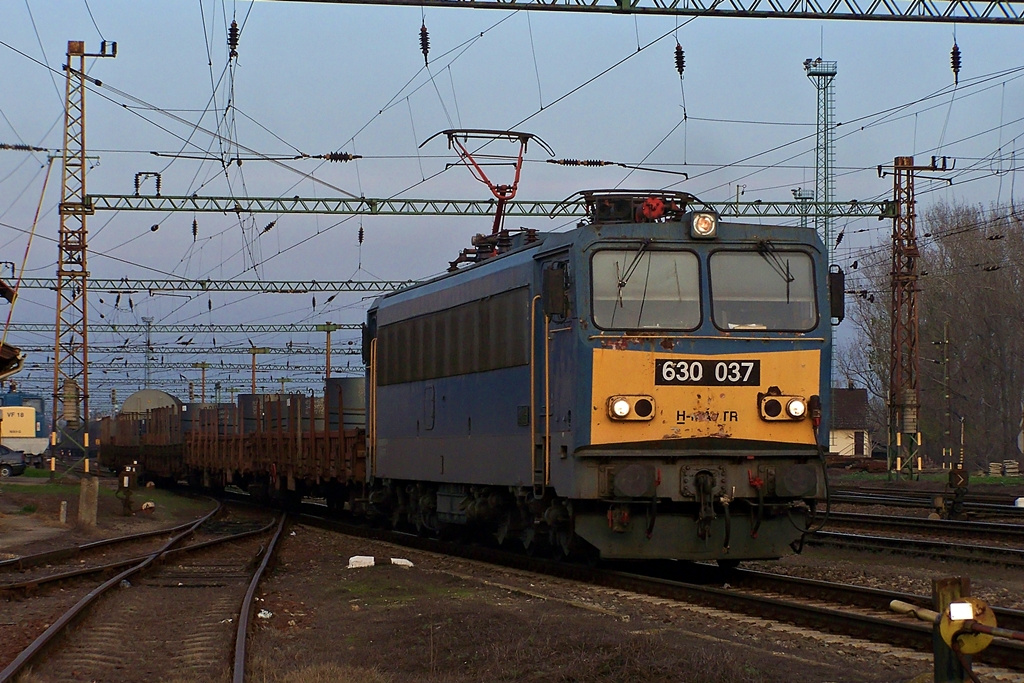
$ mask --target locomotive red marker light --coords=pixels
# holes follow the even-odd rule
[[[821,414],[821,403],[819,395],[812,395],[809,400],[809,408],[811,420],[814,427],[816,428],[820,426],[822,417]]]

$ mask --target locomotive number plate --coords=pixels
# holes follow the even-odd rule
[[[760,360],[694,360],[656,359],[655,385],[696,386],[760,386]]]

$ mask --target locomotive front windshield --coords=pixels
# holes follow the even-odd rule
[[[767,243],[755,251],[718,251],[710,256],[710,277],[713,319],[717,328],[724,330],[808,331],[816,327],[818,320],[812,259],[807,253],[794,251],[777,251]]]
[[[647,329],[654,328],[692,330],[699,326],[701,319],[698,257],[693,252],[649,250],[646,243],[637,248],[622,250],[602,250],[595,253],[592,260],[594,322],[600,329]]]

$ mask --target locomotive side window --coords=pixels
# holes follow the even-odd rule
[[[528,289],[524,287],[436,312],[381,326],[378,333],[378,382],[381,386],[492,370],[529,364],[529,311],[530,299]]]
[[[653,328],[690,330],[698,327],[701,319],[698,257],[691,251],[649,251],[645,244],[636,249],[624,250],[602,250],[595,253],[592,260],[593,315],[595,326],[605,329],[649,329]]]
[[[724,330],[809,331],[816,327],[818,320],[812,258],[804,252],[782,251],[766,248],[756,252],[720,251],[712,254],[710,261],[710,277],[713,319],[717,328]]]

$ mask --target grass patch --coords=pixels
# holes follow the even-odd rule
[[[32,514],[36,512],[38,508],[35,504],[28,504],[20,507],[19,513],[24,514]]]
[[[366,570],[356,569],[345,575],[345,580],[331,587],[328,592],[339,599],[351,602],[358,602],[365,607],[374,606],[397,607],[410,604],[422,599],[440,598],[446,600],[459,600],[471,598],[476,594],[468,587],[458,586],[433,585],[413,582],[412,586],[402,582],[401,573],[404,569],[378,567]]]
[[[44,468],[28,467],[25,471],[22,476],[30,478],[48,478],[50,473],[48,468]]]
[[[71,482],[63,483],[58,481],[38,485],[25,486],[18,489],[18,493],[30,494],[33,498],[37,498],[51,496],[61,496],[65,497],[73,495],[78,496],[79,482]],[[13,486],[17,486],[17,481],[5,481]],[[13,487],[10,491],[14,491]]]

